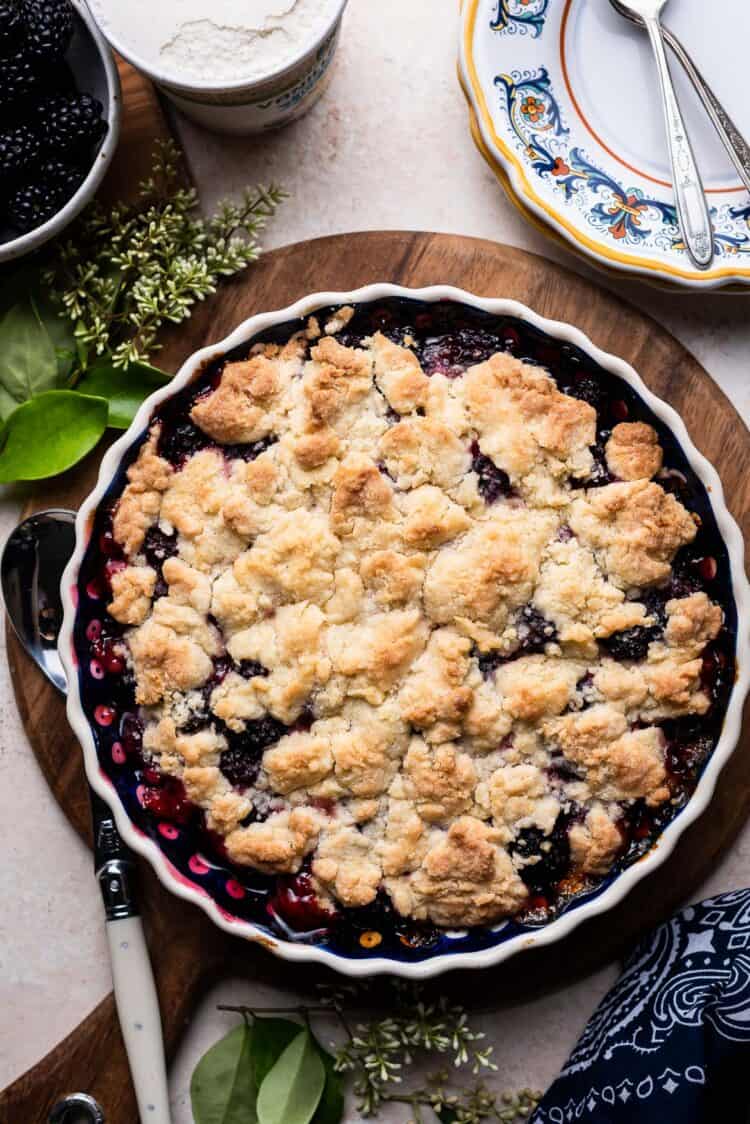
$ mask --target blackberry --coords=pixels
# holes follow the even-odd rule
[[[76,192],[85,178],[88,170],[69,162],[54,158],[50,158],[41,163],[34,178],[39,184],[45,184],[56,193],[60,206],[64,205]]]
[[[185,421],[173,426],[167,425],[163,426],[159,442],[159,454],[176,466],[183,464],[188,458],[208,445],[209,441],[205,434],[190,421]]]
[[[527,655],[544,651],[546,645],[556,640],[557,634],[555,626],[530,604],[523,607],[517,623],[517,627],[520,643],[515,655]]]
[[[441,373],[451,379],[463,374],[466,369],[488,359],[502,348],[501,342],[496,335],[481,329],[466,327],[446,336],[434,337],[426,342],[422,351],[422,365],[427,375]]]
[[[83,93],[74,95],[52,95],[40,105],[41,126],[45,139],[50,147],[60,152],[64,152],[89,149],[101,140],[108,128],[102,118],[103,106],[97,99],[88,94]]]
[[[506,472],[495,465],[491,459],[481,452],[479,445],[475,442],[471,447],[472,459],[472,469],[478,476],[478,489],[487,504],[493,504],[502,496],[512,496],[514,492],[510,479]]]
[[[598,412],[602,409],[606,401],[606,394],[600,382],[590,376],[584,375],[575,380],[570,384],[562,388],[564,394],[588,403]]]
[[[568,818],[561,813],[556,822],[551,834],[547,837],[537,828],[523,828],[510,847],[511,852],[526,860],[539,856],[538,860],[522,867],[519,872],[521,877],[530,891],[550,897],[559,883],[566,875],[570,868],[570,847],[568,835]]]
[[[260,759],[237,746],[223,751],[220,756],[219,767],[224,776],[234,786],[240,789],[249,788],[255,781],[259,772]]]
[[[274,444],[279,439],[275,437],[267,437],[256,442],[245,444],[238,444],[222,446],[221,450],[227,459],[237,459],[247,461],[251,461],[255,459],[263,452]]]
[[[40,141],[34,130],[27,125],[22,124],[0,133],[0,181],[5,181],[16,178],[27,169],[35,164],[40,154]]]
[[[17,55],[10,58],[0,58],[0,108],[4,109],[40,88],[41,80],[31,60]]]
[[[480,671],[485,678],[489,678],[499,666],[526,655],[543,652],[547,644],[555,641],[557,634],[555,626],[530,604],[523,608],[517,619],[516,624],[519,641],[518,646],[510,655],[502,654],[496,651],[481,653],[475,648],[473,652],[477,660]]]
[[[606,457],[606,443],[609,433],[603,433],[598,443],[591,448],[593,463],[589,477],[580,482],[584,487],[600,487],[605,486],[613,482],[615,478],[609,468]]]
[[[668,738],[665,760],[668,771],[672,777],[691,784],[696,781],[705,763],[713,751],[714,745],[714,739],[709,735],[704,733],[689,739],[684,739],[679,736],[675,739],[670,738],[666,722],[663,730]]]
[[[601,645],[612,658],[618,661],[625,661],[630,660],[637,661],[644,660],[648,653],[649,645],[661,637],[662,629],[658,627],[634,627],[614,634],[607,638],[601,640]]]
[[[56,194],[37,184],[27,184],[10,193],[6,202],[6,212],[10,225],[21,232],[29,231],[47,222],[59,209],[59,202]]]
[[[267,677],[269,674],[269,670],[256,660],[247,659],[243,659],[236,665],[236,669],[241,676],[247,679],[251,679],[257,677]]]
[[[144,539],[143,552],[149,565],[159,574],[165,561],[177,553],[177,533],[169,534],[161,530],[158,526],[154,525],[148,531]]]
[[[220,769],[230,783],[240,788],[247,788],[253,784],[257,776],[263,751],[276,742],[287,732],[287,727],[268,715],[261,719],[247,722],[245,730],[240,733],[225,731],[230,747],[221,753],[219,765]]]
[[[73,7],[67,0],[21,0],[20,7],[25,25],[26,33],[23,51],[28,57],[45,61],[62,57],[69,46],[73,30]]]
[[[549,778],[562,784],[570,783],[581,780],[582,776],[572,763],[567,760],[563,755],[558,757],[553,757],[546,771]]]
[[[17,45],[23,33],[23,25],[21,15],[17,5],[11,0],[1,0],[0,5],[0,52],[8,51]]]

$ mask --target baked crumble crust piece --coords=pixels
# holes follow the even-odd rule
[[[123,627],[147,761],[183,783],[188,799],[204,811],[208,828],[223,837],[229,860],[269,875],[308,871],[317,895],[332,907],[368,907],[384,890],[400,915],[451,927],[491,924],[528,908],[531,888],[564,830],[572,871],[589,880],[605,876],[623,851],[623,820],[634,806],[660,809],[671,797],[666,737],[660,723],[705,713],[711,704],[702,673],[704,652],[723,627],[723,611],[705,592],[670,584],[674,555],[696,537],[696,518],[658,482],[664,460],[656,430],[640,421],[615,424],[603,448],[608,478],[595,481],[596,409],[559,387],[548,371],[501,352],[456,374],[425,370],[408,340],[377,331],[349,346],[336,337],[353,321],[348,307],[278,343],[257,345],[225,367],[186,407],[181,422],[197,441],[171,459],[158,420],[130,468],[111,523],[124,560],[112,571],[109,615]]]

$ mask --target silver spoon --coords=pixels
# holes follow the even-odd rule
[[[135,861],[120,837],[110,810],[91,789],[95,868],[104,902],[116,1002],[141,1119],[146,1124],[171,1124],[162,1030],[157,994],[142,927],[130,885]],[[23,521],[9,536],[0,559],[0,581],[9,618],[21,645],[47,678],[64,696],[68,690],[57,648],[57,639],[62,620],[61,577],[75,546],[75,512],[57,509],[39,512]],[[50,1121],[62,1121],[75,1111],[87,1113],[92,1124],[100,1124],[105,1118],[101,1107],[90,1096],[80,1093],[65,1097],[52,1111]]]
[[[714,254],[713,235],[708,204],[703,185],[672,81],[666,54],[660,17],[668,0],[618,0],[618,10],[627,17],[638,18],[648,33],[657,65],[662,93],[678,222],[689,255],[698,269],[705,270],[712,265]]]
[[[673,32],[662,25],[662,33],[665,41],[677,58],[688,76],[711,120],[743,184],[750,192],[750,147],[730,116],[709,85],[685,47]],[[642,28],[643,24],[642,19],[627,9],[621,0],[609,0],[615,11]]]

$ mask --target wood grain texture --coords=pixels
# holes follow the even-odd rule
[[[310,291],[351,288],[382,279],[415,286],[447,282],[485,296],[517,298],[543,315],[575,323],[601,347],[624,357],[638,369],[650,387],[681,412],[697,445],[719,468],[732,510],[747,537],[750,530],[750,483],[745,472],[750,444],[748,433],[732,406],[695,359],[661,327],[602,288],[536,256],[493,243],[454,236],[395,232],[334,236],[274,251],[203,307],[169,342],[159,361],[173,371],[191,351],[221,337],[252,313],[285,306]],[[712,808],[683,838],[673,858],[608,915],[586,923],[561,945],[520,955],[508,965],[483,973],[456,973],[435,985],[444,993],[454,992],[466,1004],[486,1007],[490,994],[499,1005],[557,986],[617,956],[647,926],[668,914],[701,883],[744,822],[750,802],[750,755],[745,741],[723,773]],[[143,908],[160,994],[168,1052],[171,1056],[200,991],[221,973],[240,972],[297,992],[322,973],[296,969],[218,930],[196,909],[168,895],[149,870],[142,870]],[[60,1093],[75,1088],[92,1092],[106,1106],[109,1124],[132,1124],[136,1116],[110,996],[66,1041],[0,1097],[0,1122],[43,1121],[46,1109]],[[56,797],[80,834],[88,835],[87,797],[79,749],[65,723],[63,704],[29,664],[11,636],[9,656],[19,708],[34,751]],[[94,482],[99,457],[95,454],[77,472],[43,487],[31,507],[75,506]]]

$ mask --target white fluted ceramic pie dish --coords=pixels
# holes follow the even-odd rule
[[[694,446],[681,419],[672,408],[652,394],[629,364],[596,348],[587,337],[571,325],[547,320],[514,301],[482,299],[446,285],[414,290],[379,283],[354,292],[312,294],[286,309],[251,317],[225,339],[192,355],[169,385],[155,393],[142,406],[131,428],[104,454],[97,486],[78,511],[76,550],[62,580],[64,618],[59,650],[68,679],[68,718],[83,748],[86,771],[91,785],[111,807],[125,842],[149,861],[167,890],[200,906],[224,931],[261,943],[286,960],[321,963],[353,977],[387,972],[419,980],[456,968],[479,968],[497,964],[524,949],[549,945],[565,937],[583,921],[615,907],[635,885],[668,859],[682,833],[709,806],[720,772],[738,743],[744,702],[750,685],[748,665],[748,623],[750,619],[750,591],[744,569],[744,545],[740,531],[726,507],[718,474]],[[187,830],[147,830],[133,811],[129,779],[111,768],[96,725],[81,660],[80,637],[85,624],[80,582],[98,511],[108,502],[133,449],[140,445],[154,410],[193,382],[216,360],[281,325],[299,325],[319,310],[351,305],[373,307],[388,302],[415,302],[441,316],[441,302],[452,302],[479,316],[483,314],[508,324],[514,337],[527,332],[549,347],[584,358],[600,375],[633,399],[670,436],[672,456],[694,477],[703,497],[703,518],[715,527],[717,549],[726,578],[724,597],[736,628],[736,675],[717,742],[688,801],[653,841],[645,854],[609,875],[602,883],[572,899],[554,919],[541,924],[520,924],[514,920],[484,929],[441,931],[439,941],[429,948],[389,946],[367,950],[329,942],[310,943],[259,922],[231,870],[205,864]]]

